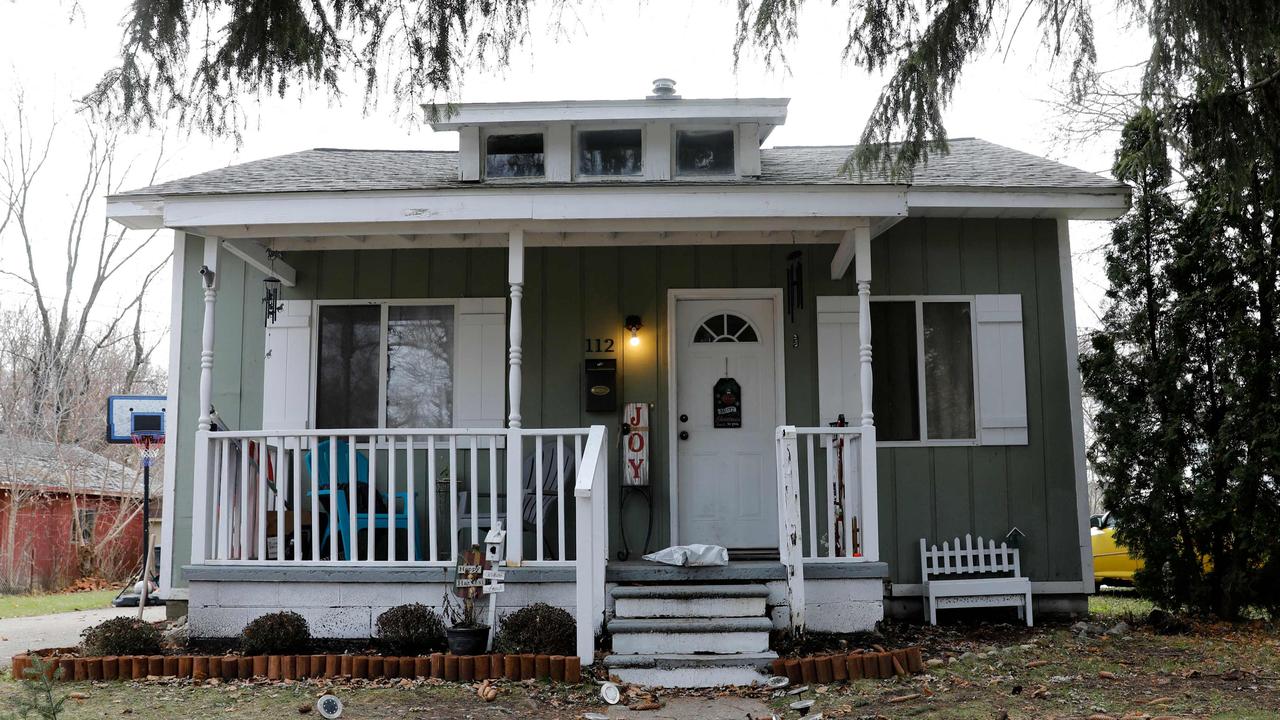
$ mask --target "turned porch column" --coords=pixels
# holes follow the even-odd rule
[[[210,543],[210,511],[214,506],[209,479],[214,473],[214,462],[209,435],[212,423],[212,377],[214,354],[215,313],[218,285],[220,241],[215,237],[205,237],[203,264],[199,270],[204,290],[204,309],[200,361],[199,412],[194,449],[191,564],[201,564],[208,560],[207,549]],[[171,372],[178,372],[178,368],[171,368]]]
[[[861,402],[861,437],[859,458],[861,525],[861,552],[863,560],[878,561],[878,540],[877,457],[873,407],[872,333],[870,291],[871,275],[871,227],[855,228],[855,279],[858,287],[859,329],[859,359]]]
[[[871,267],[870,246],[871,242],[869,226],[855,229],[855,246],[856,250],[855,269],[855,278],[858,289],[859,313],[859,346],[861,409],[861,426],[874,426],[872,396],[873,392],[870,295]]]
[[[508,399],[509,407],[506,454],[506,523],[507,559],[517,564],[522,560],[523,546],[523,465],[522,422],[520,410],[522,387],[522,302],[524,279],[524,230],[519,229],[510,231],[508,249],[508,276],[510,292],[508,371]]]
[[[207,431],[211,428],[212,394],[212,375],[214,351],[215,308],[218,289],[219,255],[220,241],[215,237],[206,237],[204,249],[204,262],[200,270],[204,289],[204,308],[200,362],[199,405],[198,430]]]

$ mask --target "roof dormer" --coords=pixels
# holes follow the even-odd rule
[[[788,98],[730,99],[685,99],[675,93],[675,82],[662,77],[654,82],[653,94],[639,100],[476,103],[455,105],[447,119],[430,123],[435,131],[459,131],[459,180],[475,182],[515,182],[688,181],[726,181],[760,176],[760,146],[775,127],[785,122]]]

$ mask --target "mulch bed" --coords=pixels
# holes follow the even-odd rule
[[[239,679],[296,680],[319,678],[335,680],[352,679],[434,678],[465,682],[504,678],[510,680],[545,680],[575,684],[582,680],[580,658],[576,656],[521,654],[494,654],[469,656],[435,653],[428,656],[392,656],[339,654],[247,656],[239,655],[169,655],[82,657],[66,654],[45,655],[51,679],[56,668],[62,668],[61,679],[71,681],[150,680],[174,678],[234,680]],[[31,664],[32,655],[23,654],[12,657],[12,676],[20,679]]]

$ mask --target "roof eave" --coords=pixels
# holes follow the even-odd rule
[[[655,120],[692,121],[752,121],[767,125],[779,125],[785,122],[789,98],[682,99],[542,102],[514,103],[469,103],[450,106],[446,117],[429,123],[434,131],[455,131],[466,126],[539,124],[562,122],[651,121]],[[431,112],[431,106],[424,104],[424,109]]]
[[[117,222],[130,230],[154,230],[163,228],[163,198],[159,196],[115,195],[106,198],[106,218]]]

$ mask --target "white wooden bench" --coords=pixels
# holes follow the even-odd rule
[[[1028,578],[1021,576],[1019,550],[1008,548],[1004,541],[997,547],[993,539],[983,548],[983,538],[979,537],[975,548],[971,535],[966,535],[963,548],[958,537],[954,539],[954,548],[944,541],[941,550],[935,545],[928,549],[924,537],[920,541],[920,549],[924,590],[924,612],[930,623],[936,625],[937,609],[948,609],[982,607],[1017,607],[1019,618],[1024,618],[1027,626],[1033,626],[1031,585]],[[938,576],[963,576],[938,580]],[[1008,577],[991,577],[1010,573]]]

